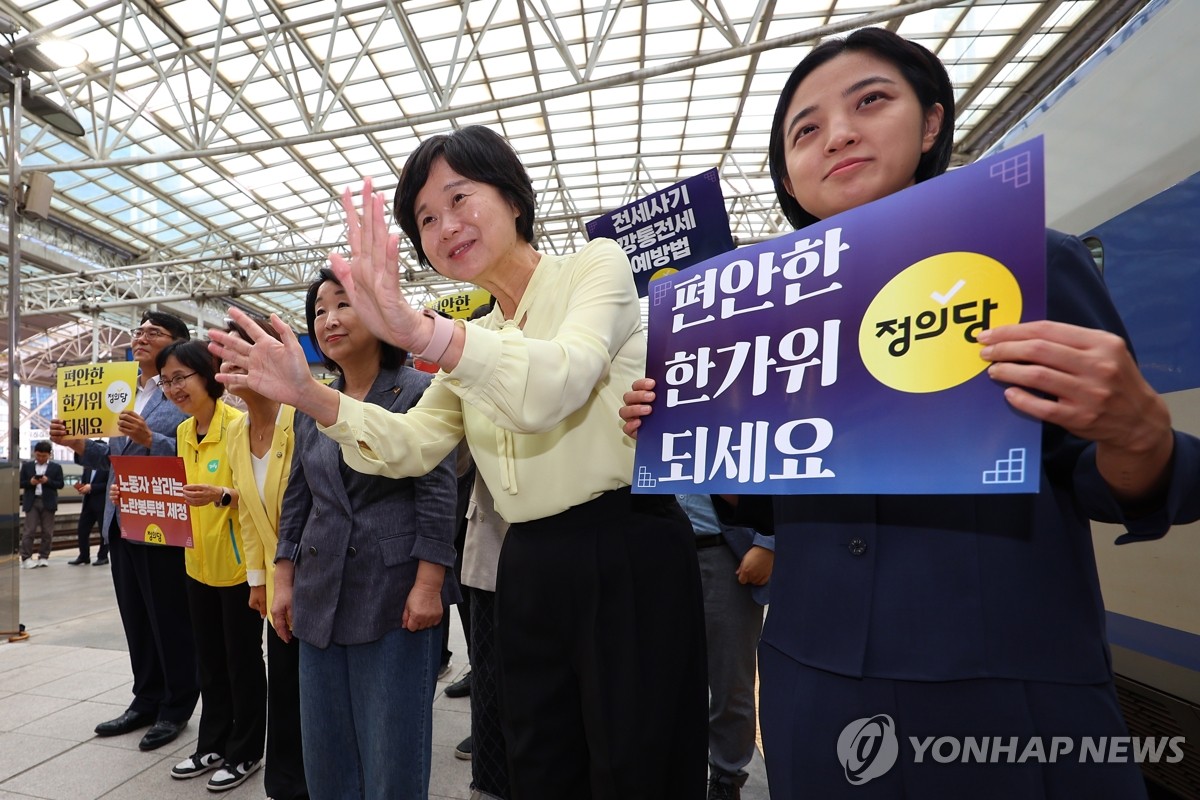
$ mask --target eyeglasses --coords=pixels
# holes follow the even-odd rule
[[[130,329],[128,332],[133,340],[141,338],[152,341],[162,338],[172,336],[168,332],[155,328],[139,328]]]
[[[196,372],[186,374],[177,376],[171,379],[160,378],[160,386],[165,389],[170,389],[181,384],[189,378],[197,374]]]

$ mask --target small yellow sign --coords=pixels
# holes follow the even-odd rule
[[[438,298],[429,305],[436,310],[443,312],[453,318],[460,319],[469,319],[474,311],[488,302],[490,298],[490,293],[482,289],[474,289],[443,296]]]
[[[137,362],[112,362],[60,367],[57,372],[57,388],[58,416],[65,423],[69,437],[99,437],[119,435],[118,418],[120,411],[134,409],[138,370]]]
[[[166,538],[161,528],[155,524],[149,524],[145,531],[145,542],[153,544],[166,544]]]

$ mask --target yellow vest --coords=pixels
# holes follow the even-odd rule
[[[208,586],[231,586],[246,582],[245,549],[240,532],[237,510],[231,507],[221,507],[210,504],[190,507],[194,547],[184,549],[187,575]],[[218,400],[205,440],[197,441],[195,417],[186,418],[177,428],[177,453],[183,460],[189,484],[206,484],[232,489],[233,481],[227,446],[229,442],[229,425],[244,414]]]

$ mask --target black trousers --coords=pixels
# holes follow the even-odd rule
[[[672,496],[633,496],[627,489],[613,491],[553,517],[510,526],[499,560],[496,622],[501,671],[501,705],[513,800],[695,800],[704,796],[707,770],[707,682],[702,599],[694,536],[689,522]]]
[[[294,638],[288,644],[282,641],[272,626],[267,624],[267,731],[264,788],[267,795],[275,800],[308,800],[309,795],[304,773],[300,710],[299,667],[300,641]]]
[[[79,555],[82,559],[90,561],[90,545],[91,531],[94,526],[101,526],[103,521],[104,505],[91,502],[86,497],[81,508],[77,529]],[[108,556],[108,545],[104,541],[102,536],[97,558],[102,559]]]
[[[207,586],[189,577],[186,582],[192,617],[203,704],[196,753],[220,753],[227,763],[241,763],[262,758],[266,728],[266,676],[263,658],[263,621],[257,612],[248,606],[249,588],[247,583],[224,587]]]
[[[495,593],[463,586],[464,595],[471,594],[470,613],[472,618],[470,647],[472,668],[470,701],[471,715],[472,756],[471,765],[472,777],[471,788],[505,800],[510,797],[507,761],[507,750],[502,728],[499,695],[499,666],[495,643]]]
[[[133,676],[133,699],[130,709],[142,714],[154,714],[159,719],[182,723],[191,717],[199,697],[199,686],[182,548],[134,543],[122,538],[115,522],[109,532],[109,552],[111,571],[118,607],[128,646]]]
[[[472,642],[472,618],[470,593],[464,585],[462,589],[462,600],[457,605],[457,610],[467,643],[468,651],[468,659],[473,665]],[[465,512],[459,515],[459,524],[455,540],[456,555],[454,569],[455,578],[461,583],[463,560],[467,522]],[[441,659],[440,664],[444,666],[450,663],[452,652],[449,648],[450,622],[450,613],[444,613],[441,624]],[[463,485],[460,478],[460,493]],[[474,469],[469,473],[474,476]],[[469,497],[470,485],[467,489]]]

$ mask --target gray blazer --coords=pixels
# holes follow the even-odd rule
[[[455,576],[456,488],[455,454],[451,452],[430,474],[416,478],[392,479],[355,472],[344,463],[339,445],[319,432],[311,416],[295,414],[295,446],[290,479],[283,498],[276,558],[295,561],[293,596],[293,633],[315,647],[369,643],[402,626],[404,605],[415,580],[419,560],[447,566],[441,599],[447,606],[462,600]],[[416,404],[432,376],[405,367],[380,372],[365,400],[401,414]]]
[[[142,416],[152,433],[152,444],[149,450],[125,436],[112,437],[107,443],[93,439],[86,440],[84,452],[75,459],[77,463],[90,468],[110,470],[111,480],[116,480],[115,472],[111,472],[110,455],[141,455],[176,456],[176,430],[186,416],[164,396],[160,387],[155,381],[149,390],[150,396],[143,409]],[[102,538],[106,544],[109,540],[109,531],[114,520],[119,522],[118,511],[113,505],[106,489],[104,514],[102,526]]]

